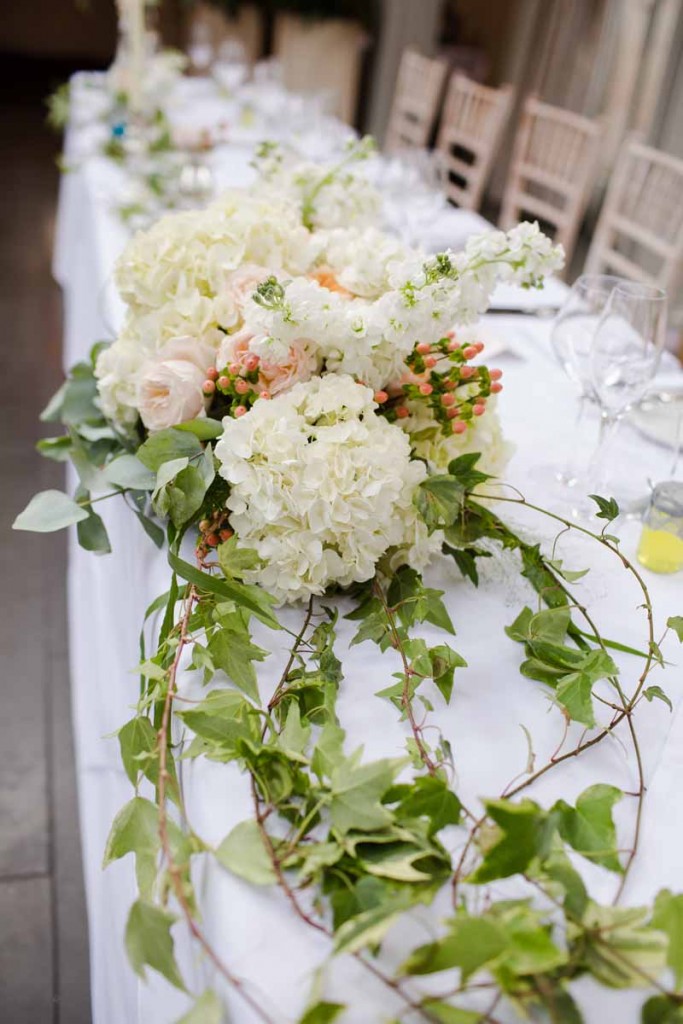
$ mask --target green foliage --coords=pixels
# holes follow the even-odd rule
[[[180,1019],[176,1024],[224,1024],[224,1013],[221,1001],[213,990],[207,989],[196,1001],[191,1010]]]
[[[667,964],[673,970],[677,991],[683,986],[683,895],[674,895],[668,890],[661,890],[655,900],[654,911],[651,922],[652,927],[664,933],[668,938]]]
[[[345,1008],[343,1004],[321,1001],[308,1009],[300,1020],[299,1024],[330,1024],[338,1018]]]
[[[683,616],[672,616],[667,619],[667,627],[675,632],[679,640],[683,643]]]
[[[56,490],[46,490],[35,495],[23,511],[14,520],[13,529],[37,532],[53,532],[88,519],[90,514],[87,509],[80,505],[63,492]]]
[[[617,846],[616,830],[612,817],[612,809],[615,803],[622,799],[623,793],[616,787],[597,783],[585,790],[577,799],[576,806],[572,808],[563,800],[557,801],[555,808],[559,816],[559,830],[562,837],[575,850],[586,858],[615,872],[621,872],[622,868],[616,852]]]
[[[126,926],[125,939],[126,948],[130,962],[135,972],[144,979],[146,965],[157,971],[178,989],[185,990],[185,986],[176,963],[174,953],[174,945],[170,930],[176,919],[174,915],[145,900],[138,900],[132,906]]]
[[[272,885],[278,880],[258,825],[256,821],[249,819],[238,824],[221,843],[216,852],[217,859],[227,869],[245,880],[257,885]]]
[[[485,852],[483,861],[470,877],[469,881],[478,884],[524,872],[536,858],[543,858],[549,851],[556,820],[554,815],[548,815],[531,800],[524,800],[517,804],[504,800],[486,802],[487,815],[499,826],[500,831],[494,843]]]

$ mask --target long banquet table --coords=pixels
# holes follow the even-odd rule
[[[141,530],[122,501],[101,505],[114,553],[98,558],[82,551],[71,537],[68,578],[72,694],[90,942],[94,1024],[170,1024],[189,1010],[190,998],[150,971],[146,983],[135,976],[126,959],[123,942],[125,920],[136,893],[132,857],[101,870],[103,848],[114,813],[132,796],[113,734],[130,717],[137,695],[138,634],[146,606],[169,585],[166,559]],[[526,764],[527,750],[522,725],[532,734],[539,764],[549,758],[561,737],[561,717],[551,712],[542,686],[519,675],[520,650],[502,631],[530,596],[509,555],[490,560],[477,592],[446,559],[429,569],[428,584],[442,588],[458,634],[455,644],[470,666],[459,671],[450,707],[438,706],[433,719],[452,742],[463,799],[467,802],[498,794]],[[329,941],[294,918],[281,892],[253,887],[210,863],[196,877],[206,935],[277,1021],[295,1021],[305,1006],[312,974],[329,957]],[[123,172],[101,157],[91,156],[62,179],[54,268],[64,292],[64,365],[84,357],[94,340],[113,336],[123,310],[112,286],[112,265],[126,243],[127,231],[109,205]],[[547,323],[532,317],[483,318],[481,337],[505,340],[495,362],[504,368],[506,386],[499,405],[505,433],[516,448],[506,477],[538,501],[544,496],[533,472],[540,461],[561,462],[574,448],[575,401],[568,383],[549,351]],[[648,788],[640,852],[624,896],[629,905],[651,900],[660,887],[681,890],[680,851],[683,838],[683,722],[680,651],[670,637],[663,654],[672,663],[658,679],[674,701],[673,714],[658,700],[638,709]],[[392,661],[367,644],[347,649],[352,623],[341,623],[339,639],[346,673],[337,708],[351,746],[363,745],[367,759],[400,755],[407,733],[391,706],[373,696],[393,671]],[[202,759],[183,764],[183,785],[191,825],[208,842],[218,844],[235,824],[251,815],[248,782],[233,765],[215,765]],[[644,642],[638,591],[605,555],[569,537],[561,542],[562,555],[575,567],[592,566],[578,592],[593,607],[606,635]],[[565,768],[538,781],[531,795],[546,807],[559,795],[571,800],[596,780],[635,789],[635,765],[626,744],[606,741]],[[348,1004],[344,1024],[378,1024],[396,1014],[400,1004],[351,958],[337,958],[325,972],[324,997]],[[210,984],[221,991],[236,1024],[250,1024],[256,1017],[234,993],[225,990],[177,924],[174,930],[178,960],[188,988],[197,993]],[[598,1024],[606,1015],[625,1024],[636,1021],[642,996],[600,989],[588,980],[578,982],[573,990],[589,1024]],[[394,967],[448,910],[444,904],[413,912],[410,921],[389,932],[381,960]],[[624,472],[640,466],[655,478],[665,477],[671,456],[624,428],[620,455]],[[647,576],[659,622],[683,610],[682,578]],[[250,146],[238,142],[223,149],[222,185],[248,182]],[[267,697],[280,673],[286,652],[283,643],[264,633],[259,640],[272,650],[260,675],[261,694]],[[588,864],[584,873],[594,897],[607,900],[615,893],[615,876]],[[547,525],[516,512],[516,523],[531,536],[550,537]],[[620,827],[632,828],[636,802],[626,796],[615,811]],[[633,555],[639,528],[630,522],[619,528],[625,553]],[[457,213],[453,222],[465,234],[482,226],[481,217]],[[198,682],[186,671],[180,685],[185,696],[198,693]],[[296,629],[303,613],[289,608],[285,623]],[[543,302],[562,294],[563,285],[552,282]],[[502,291],[496,300],[506,306],[511,296]],[[73,128],[66,147],[76,145]]]

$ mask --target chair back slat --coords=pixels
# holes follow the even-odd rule
[[[555,107],[531,97],[525,102],[502,204],[501,226],[507,228],[530,215],[543,219],[543,228],[552,233],[556,242],[563,244],[569,262],[595,175],[602,128],[593,121],[575,113]]]
[[[451,75],[436,147],[443,155],[443,162],[446,173],[445,191],[449,200],[458,206],[469,209],[478,209],[501,137],[512,106],[513,90],[510,85],[495,89],[474,83],[459,71]]]
[[[597,273],[608,267],[634,280],[645,280],[663,288],[669,288],[675,283],[683,262],[683,160],[644,145],[637,138],[629,138],[622,146],[608,188],[586,263],[586,272]]]
[[[401,59],[385,141],[385,150],[390,153],[405,147],[423,148],[428,145],[440,104],[447,67],[442,61],[430,59],[411,49],[406,49]]]

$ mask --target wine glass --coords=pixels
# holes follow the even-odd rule
[[[584,419],[587,403],[596,401],[592,381],[591,351],[595,334],[607,304],[614,290],[624,279],[608,274],[583,274],[575,281],[552,325],[550,339],[552,350],[567,376],[578,389],[579,399],[573,435],[578,436]],[[561,487],[571,487],[576,484],[580,467],[576,464],[580,453],[580,446],[575,446],[569,463],[563,468],[555,469],[552,474]]]
[[[247,79],[249,74],[249,67],[246,50],[243,43],[235,38],[230,38],[223,41],[219,47],[217,60],[213,64],[212,73],[221,88],[229,95],[236,93]]]
[[[205,22],[200,20],[195,20],[191,27],[188,53],[193,69],[201,74],[206,73],[210,67],[214,58],[214,49],[211,30],[210,26]]]
[[[665,340],[667,308],[666,293],[657,287],[645,284],[620,281],[613,289],[596,329],[591,348],[591,385],[601,416],[599,440],[588,470],[587,484],[589,493],[599,493],[606,485],[607,456],[621,420],[630,409],[643,398],[658,367]],[[626,512],[633,500],[638,498],[637,480],[631,471],[619,481],[615,497]]]

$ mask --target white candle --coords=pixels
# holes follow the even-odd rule
[[[128,0],[130,55],[131,64],[130,71],[130,92],[129,101],[132,112],[139,113],[142,108],[142,89],[144,69],[145,49],[145,0]]]

